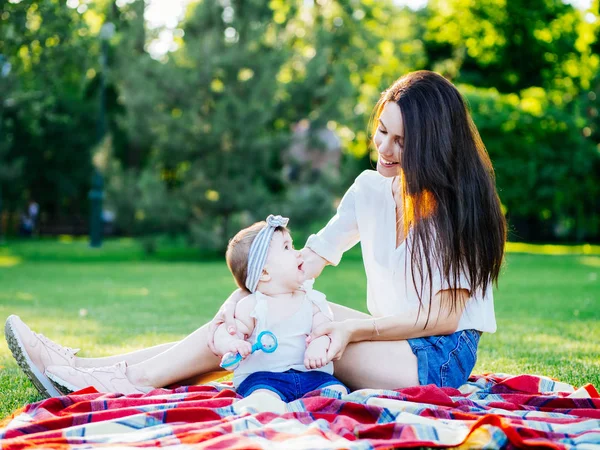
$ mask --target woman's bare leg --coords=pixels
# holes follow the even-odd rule
[[[102,367],[112,365],[125,360],[129,368],[128,372],[139,370],[143,370],[144,366],[140,364],[157,356],[167,351],[181,342],[181,341],[163,344],[132,352],[115,356],[94,358],[82,358],[76,357],[75,362],[75,367]],[[206,373],[195,374],[190,377],[185,379],[177,380],[177,383],[184,385],[194,385],[203,384],[223,377],[230,372],[222,370],[217,370]]]
[[[129,366],[140,363],[153,357],[167,350],[177,344],[179,342],[172,342],[158,345],[124,354],[106,357],[87,358],[75,357],[74,366],[77,367],[102,367],[112,365],[125,360]]]
[[[181,341],[169,347],[164,351],[136,364],[128,365],[127,376],[134,385],[145,386],[162,387],[185,380],[219,370],[220,359],[212,353],[207,344],[208,340],[208,323],[189,335]]]
[[[208,330],[207,323],[180,341],[163,344],[124,354],[107,357],[91,358],[76,358],[74,366],[79,367],[100,367],[109,366],[123,361],[127,363],[127,376],[134,385],[144,386],[163,387],[176,383],[188,385],[205,383],[222,377],[228,373],[220,369],[219,363],[220,359],[214,355],[207,346]]]
[[[219,359],[208,347],[208,325],[204,325],[179,342],[160,345],[126,354],[102,358],[78,358],[75,365],[82,367],[95,367],[109,365],[125,360],[128,366],[127,375],[132,383],[139,386],[163,387],[191,379],[204,382],[222,376],[219,365]],[[353,389],[364,388],[397,388],[418,385],[417,360],[406,341],[367,341],[349,344],[341,360],[335,363],[335,374],[340,380]],[[369,318],[367,314],[333,303],[331,305],[336,320],[344,320],[354,318]]]
[[[128,375],[133,384],[144,386],[162,387],[193,378],[203,381],[219,377],[224,373],[219,371],[219,358],[214,355],[207,346],[208,334],[208,325],[204,325],[181,341],[173,344],[165,344],[165,351],[155,354],[161,346],[155,347],[130,354],[132,358],[150,357],[137,363],[128,361]],[[340,380],[353,389],[364,388],[385,388],[392,389],[418,385],[417,359],[406,341],[366,341],[350,344],[347,348],[341,360],[335,363],[335,374]],[[344,320],[354,318],[367,318],[371,316],[350,308],[331,303],[336,320]]]
[[[218,357],[213,354],[208,345],[209,324],[204,325],[181,341],[164,344],[120,355],[97,358],[77,358],[72,349],[62,346],[41,335],[34,332],[17,316],[12,315],[6,320],[5,331],[10,349],[22,369],[44,396],[57,396],[61,393],[55,388],[48,377],[52,375],[65,383],[73,383],[69,386],[77,386],[86,373],[84,369],[100,367],[113,366],[115,372],[124,371],[117,364],[125,361],[127,367],[126,376],[134,386],[123,388],[135,391],[135,386],[146,387],[164,387],[174,383],[206,382],[223,376],[226,372],[220,370]],[[110,370],[96,372],[110,375]],[[52,366],[52,372],[47,371]]]
[[[335,375],[345,384],[353,389],[371,388],[388,389],[395,389],[419,385],[417,359],[406,340],[400,341],[366,341],[349,344],[340,360],[334,363]],[[335,319],[339,321],[350,319],[360,319],[369,318],[369,315],[335,303],[330,303]]]

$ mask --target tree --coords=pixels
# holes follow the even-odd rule
[[[463,0],[434,0],[429,2],[425,15],[427,19],[425,36],[428,56],[432,65],[440,64],[440,68],[444,68],[444,62],[450,59],[457,60],[460,68],[459,72],[448,74],[459,77],[460,81],[478,86],[493,87],[502,92],[517,92],[532,86],[550,88],[554,86],[554,80],[566,74],[566,66],[579,52],[576,45],[581,12],[561,1],[525,0],[474,2]]]
[[[3,199],[5,196],[4,192],[8,190],[21,174],[22,158],[8,155],[13,145],[13,137],[12,122],[5,119],[5,108],[10,107],[11,103],[7,94],[10,92],[15,81],[14,77],[11,73],[12,68],[10,64],[3,55],[0,55],[0,93],[3,93],[0,97],[7,100],[0,101],[0,135],[2,138],[0,141],[0,238],[3,231],[3,211],[4,203]]]
[[[283,177],[282,166],[295,124],[307,120],[313,133],[329,126],[341,135],[350,155],[368,158],[366,128],[369,115],[382,87],[407,70],[413,61],[419,61],[420,47],[411,34],[407,11],[399,14],[391,3],[353,2],[319,2],[308,8],[303,2],[205,1],[190,8],[181,32],[185,37],[179,50],[166,56],[161,63],[142,55],[135,59],[136,70],[128,70],[124,60],[118,75],[119,92],[125,99],[125,121],[130,136],[153,150],[147,167],[166,183],[170,197],[182,202],[190,213],[189,224],[196,242],[222,248],[235,229],[251,221],[260,219],[276,209],[292,215],[313,200],[323,207],[313,211],[313,219],[330,214],[333,203],[332,193],[339,191],[339,180],[329,177],[310,181],[310,190]],[[396,53],[394,47],[404,45],[405,54]],[[356,74],[370,70],[365,80]],[[131,207],[127,217],[135,217]],[[380,27],[382,22],[391,28]]]
[[[20,176],[12,181],[5,192],[9,204],[16,208],[30,197],[37,200],[45,212],[54,215],[80,211],[85,205],[91,165],[90,154],[95,138],[96,101],[87,90],[89,77],[93,74],[94,60],[98,53],[90,27],[82,15],[62,3],[47,0],[34,2],[4,2],[0,9],[3,21],[0,42],[0,53],[4,54],[11,68],[11,82],[4,98],[0,126],[5,133],[2,143],[4,158],[13,161],[19,160],[23,163]]]
[[[595,110],[589,99],[596,94],[590,90],[600,65],[600,59],[594,50],[598,27],[595,20],[584,20],[584,13],[561,1],[544,2],[514,1],[469,2],[464,0],[452,0],[448,2],[432,1],[421,15],[426,21],[425,35],[431,67],[440,70],[457,82],[463,83],[473,111],[473,115],[496,168],[498,188],[516,239],[536,240],[565,239],[580,241],[598,236],[598,206],[597,202],[599,154],[591,137]]]

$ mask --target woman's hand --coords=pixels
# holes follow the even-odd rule
[[[208,339],[207,343],[209,348],[216,356],[220,356],[215,346],[214,342],[216,330],[221,324],[225,324],[227,331],[230,335],[236,335],[237,331],[235,320],[235,310],[238,302],[250,293],[241,289],[236,289],[223,304],[213,319],[208,323]]]
[[[329,262],[323,258],[316,253],[308,247],[304,247],[301,251],[301,255],[303,260],[302,270],[303,269],[306,280],[317,278],[321,273],[324,268]]]
[[[321,336],[327,335],[331,340],[327,354],[327,361],[336,361],[340,359],[350,341],[352,333],[348,321],[344,321],[340,322],[330,322],[317,326],[312,332],[307,339],[307,343]]]

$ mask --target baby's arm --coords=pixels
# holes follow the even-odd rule
[[[314,369],[322,367],[328,363],[327,358],[327,351],[331,341],[328,335],[324,335],[310,342],[306,350],[305,355],[304,364],[307,369]],[[313,304],[313,316],[312,329],[314,329],[320,325],[331,321],[317,306]]]
[[[254,295],[249,295],[237,303],[235,311],[235,318],[237,330],[236,334],[232,335],[227,331],[225,323],[222,324],[216,329],[214,341],[215,347],[219,355],[223,355],[228,352],[239,352],[244,358],[251,353],[251,345],[246,339],[252,334],[255,324],[255,320],[250,316],[255,306],[256,300]]]

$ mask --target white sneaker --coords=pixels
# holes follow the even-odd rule
[[[17,315],[10,315],[6,321],[5,326],[5,337],[13,356],[20,367],[33,383],[40,393],[46,397],[57,397],[62,395],[44,373],[47,367],[53,365],[73,366],[76,353],[80,350],[61,346],[41,334],[33,332]]]
[[[89,368],[62,366],[50,366],[46,368],[46,376],[52,380],[55,384],[70,391],[76,391],[90,386],[94,387],[97,391],[107,393],[120,393],[124,394],[145,393],[155,389],[149,386],[143,387],[137,386],[131,383],[126,374],[127,364],[123,361],[113,365],[101,367]]]

